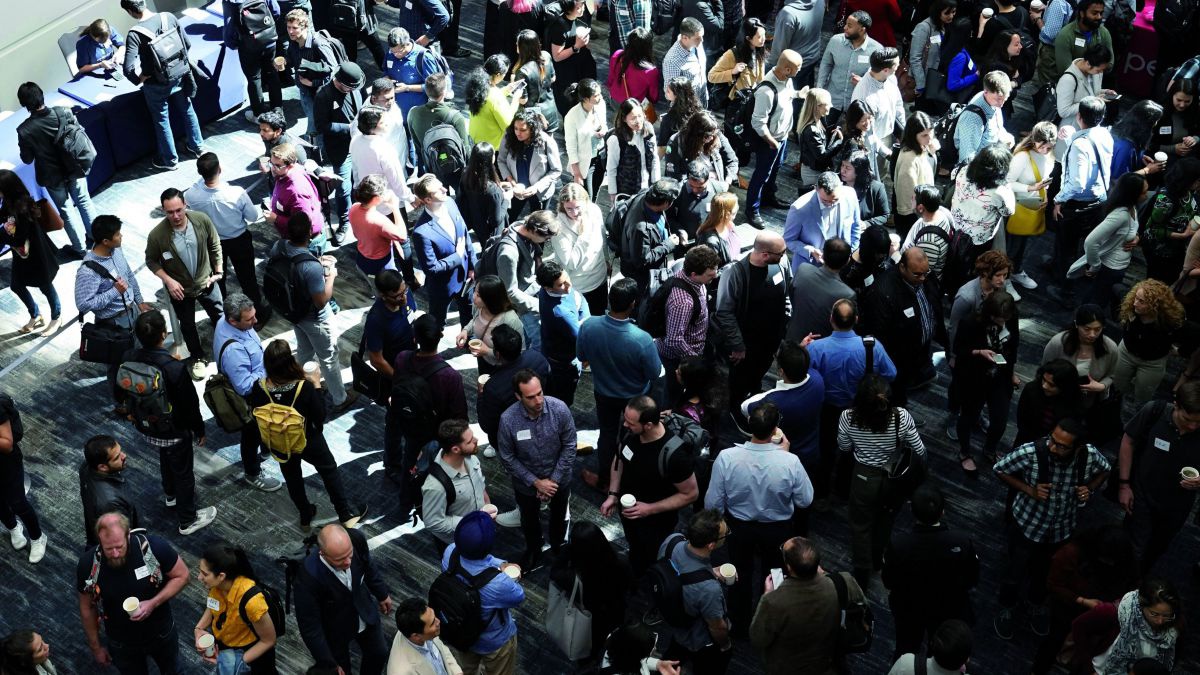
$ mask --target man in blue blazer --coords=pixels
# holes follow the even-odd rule
[[[412,190],[424,206],[424,210],[417,220],[413,231],[414,249],[418,267],[427,275],[423,285],[428,294],[429,312],[441,326],[445,324],[448,304],[453,300],[457,305],[460,325],[466,326],[472,315],[472,297],[462,295],[475,276],[476,258],[468,229],[455,202],[451,199],[442,183],[433,174],[427,174],[418,179]]]
[[[318,665],[339,668],[346,675],[351,675],[350,642],[357,641],[361,652],[361,675],[382,675],[389,653],[382,629],[381,614],[391,613],[392,601],[381,574],[373,565],[365,536],[356,530],[347,530],[338,523],[323,527],[318,536],[318,549],[305,558],[294,585],[296,617],[302,639]]]
[[[793,275],[802,263],[823,265],[823,247],[826,240],[835,237],[845,240],[853,251],[857,249],[859,232],[862,227],[858,199],[852,187],[842,185],[839,175],[830,171],[819,175],[814,189],[798,198],[790,207],[783,230],[783,236],[791,253]]]

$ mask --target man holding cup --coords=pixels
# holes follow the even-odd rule
[[[484,476],[477,456],[478,442],[466,419],[449,419],[440,424],[437,431],[437,440],[441,449],[430,466],[429,473],[421,487],[422,511],[425,529],[433,535],[440,555],[453,540],[455,529],[465,516],[476,511],[485,511],[494,519],[498,511],[487,494]]]

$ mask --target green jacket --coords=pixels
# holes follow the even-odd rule
[[[411,108],[408,114],[408,125],[412,132],[412,138],[419,151],[423,151],[422,146],[424,137],[428,130],[439,124],[446,123],[454,126],[468,155],[472,146],[468,132],[467,118],[456,108],[452,104],[445,102],[438,103],[429,102]]]
[[[1092,32],[1091,36],[1080,45],[1075,42],[1077,38],[1083,39],[1077,20],[1070,20],[1059,32],[1054,43],[1054,62],[1055,72],[1047,81],[1056,82],[1076,58],[1082,58],[1086,47],[1098,41],[1109,49],[1109,54],[1113,55],[1113,46],[1111,36],[1107,28],[1103,26]]]
[[[224,269],[219,236],[213,223],[206,214],[189,210],[185,213],[197,240],[197,253],[196,274],[194,278],[182,261],[173,243],[173,228],[165,218],[155,225],[147,237],[146,252],[146,266],[155,274],[164,269],[168,275],[183,286],[185,295],[192,298],[202,296],[209,288],[199,286],[199,282]]]

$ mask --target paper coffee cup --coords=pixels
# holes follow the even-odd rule
[[[516,580],[520,579],[521,575],[521,569],[518,565],[514,564],[510,564],[503,569],[503,572],[511,578],[511,579]]]
[[[624,508],[631,508],[638,502],[635,496],[631,494],[623,494],[620,499],[620,505]]]
[[[204,656],[211,657],[215,655],[215,638],[212,634],[206,633],[200,636],[197,640],[198,647],[204,650]]]
[[[478,382],[480,387],[486,386],[487,382],[491,379],[489,374],[481,374],[478,378]]]
[[[140,601],[137,597],[129,596],[122,603],[122,608],[130,615],[134,614],[138,609],[140,605]]]
[[[1040,0],[1032,0],[1030,7],[1035,10],[1042,10],[1045,8],[1045,4]]]
[[[772,442],[775,444],[781,444],[784,438],[784,435],[781,429],[777,429],[772,438]]]
[[[260,169],[263,173],[270,169],[270,158],[267,156],[262,156],[258,158]]]
[[[469,339],[468,344],[469,349],[473,350],[477,350],[483,346],[482,340],[475,338],[477,339]]]
[[[304,364],[303,369],[305,374],[309,375],[317,373],[319,369],[318,363],[314,361],[309,361]]]
[[[282,68],[286,66],[286,58],[282,56],[278,56],[274,58],[275,67]]]
[[[1168,155],[1163,152],[1157,152],[1154,156],[1154,160],[1161,163],[1168,161]]]
[[[495,517],[498,513],[498,508],[493,504],[484,504],[480,510],[486,513],[490,516]]]
[[[735,583],[737,574],[736,567],[732,564],[726,563],[720,566],[719,571],[723,582],[727,585],[732,585]]]
[[[990,8],[986,8],[982,10],[982,17],[990,19],[994,15],[994,11]]]
[[[1184,479],[1194,479],[1200,476],[1200,470],[1193,467],[1183,467],[1180,472],[1180,476]]]

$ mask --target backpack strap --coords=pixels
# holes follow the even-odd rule
[[[423,367],[415,368],[415,372],[426,381],[435,374],[450,366],[443,360],[438,360],[438,361],[425,364]],[[411,367],[414,360],[410,357],[407,364]]]
[[[657,464],[660,477],[667,478],[667,469],[671,458],[677,450],[683,446],[683,441],[679,436],[673,435],[666,442],[660,451]]]
[[[142,554],[144,563],[149,574],[149,580],[156,586],[162,585],[163,575],[159,561],[153,552],[145,529],[138,528],[130,531],[131,540],[135,538],[139,541],[139,548]]]
[[[928,675],[928,669],[926,648],[923,643],[914,654],[914,675]]]
[[[304,383],[303,379],[299,381],[298,380],[296,388],[294,392],[293,400],[290,407],[295,408],[298,397]]]
[[[874,369],[874,350],[876,339],[872,336],[864,336],[862,339],[865,351],[865,356],[864,377],[873,373]],[[872,339],[867,340],[868,337]]]
[[[1034,441],[1035,457],[1037,469],[1037,474],[1034,478],[1035,488],[1037,483],[1042,482],[1047,482],[1049,478],[1051,470],[1049,462],[1048,447],[1045,437]]]
[[[259,586],[256,584],[250,587],[242,596],[238,608],[240,618],[247,627],[254,635],[257,641],[259,636],[247,614],[247,606],[249,601],[258,595],[264,595],[264,602],[266,598]],[[253,645],[246,645],[247,648]]]
[[[452,480],[435,458],[430,464],[428,475],[438,481],[446,492],[446,515],[450,516],[450,508],[456,499],[456,491],[453,486]]]
[[[232,344],[238,342],[234,339],[229,337],[223,344],[219,351],[216,363],[218,373],[222,373],[222,367],[221,367],[224,351]]]
[[[833,583],[838,599],[838,604],[839,614],[844,613],[849,603],[848,588],[845,580],[840,573],[828,573],[827,571],[826,575]],[[839,619],[839,624],[842,622]]]

